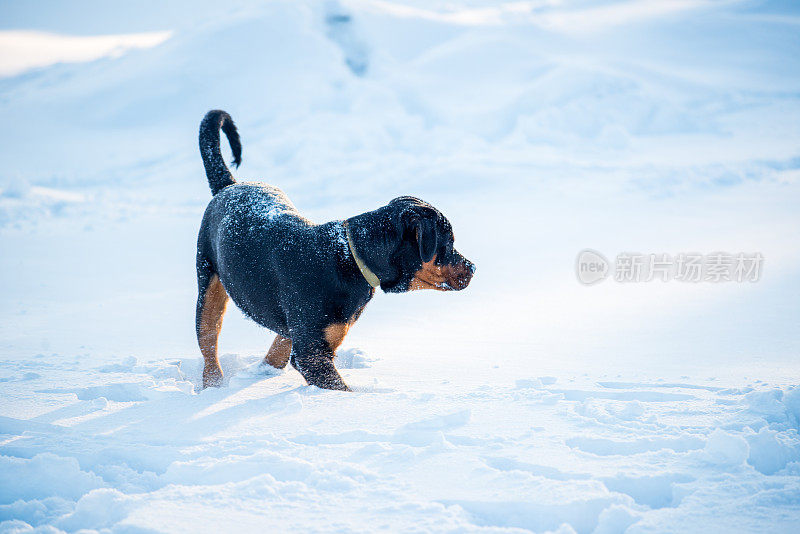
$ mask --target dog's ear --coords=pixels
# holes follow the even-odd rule
[[[421,260],[424,263],[431,261],[435,255],[438,245],[438,237],[436,229],[435,219],[428,217],[424,217],[412,210],[407,210],[403,215],[404,227],[411,233],[415,234]]]

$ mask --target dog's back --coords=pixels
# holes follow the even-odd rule
[[[198,256],[209,262],[212,270],[217,274],[228,294],[240,309],[257,322],[277,332],[285,331],[285,320],[279,308],[278,289],[284,281],[277,279],[278,270],[265,268],[278,260],[286,262],[299,250],[308,250],[296,247],[297,241],[307,241],[312,236],[311,223],[301,216],[286,195],[277,188],[265,184],[249,183],[237,183],[224,187],[209,203],[204,216],[198,238]],[[265,307],[266,302],[274,302],[274,306]]]

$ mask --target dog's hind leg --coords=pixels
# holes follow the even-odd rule
[[[222,383],[222,373],[217,354],[218,339],[227,303],[228,296],[217,274],[212,272],[207,266],[198,264],[198,276],[199,292],[196,313],[196,329],[199,347],[204,358],[203,381],[203,388],[212,387],[219,387]]]
[[[286,366],[290,356],[292,345],[291,339],[276,335],[276,336],[265,358],[262,363],[270,365],[278,369],[282,369]]]

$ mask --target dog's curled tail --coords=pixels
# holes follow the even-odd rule
[[[237,129],[231,117],[227,112],[220,110],[211,110],[206,114],[201,123],[199,134],[199,146],[206,173],[212,193],[215,195],[225,187],[234,183],[234,179],[223,159],[220,148],[220,128],[225,133],[233,153],[233,165],[238,167],[241,162],[241,144]]]

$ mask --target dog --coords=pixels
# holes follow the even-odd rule
[[[200,125],[199,147],[213,197],[204,213],[198,237],[196,262],[198,286],[196,313],[196,334],[204,360],[203,387],[220,387],[223,375],[217,357],[218,338],[229,297],[248,317],[277,334],[263,362],[281,370],[289,361],[309,384],[332,390],[350,390],[334,366],[333,359],[349,328],[356,322],[378,287],[389,294],[424,289],[458,291],[468,287],[476,266],[455,250],[452,225],[437,209],[420,199],[408,196],[396,198],[383,207],[344,220],[316,224],[303,217],[282,190],[267,184],[235,181],[220,152],[220,129],[226,134],[237,168],[241,162],[241,143],[237,129],[229,113],[215,109],[206,114]]]

